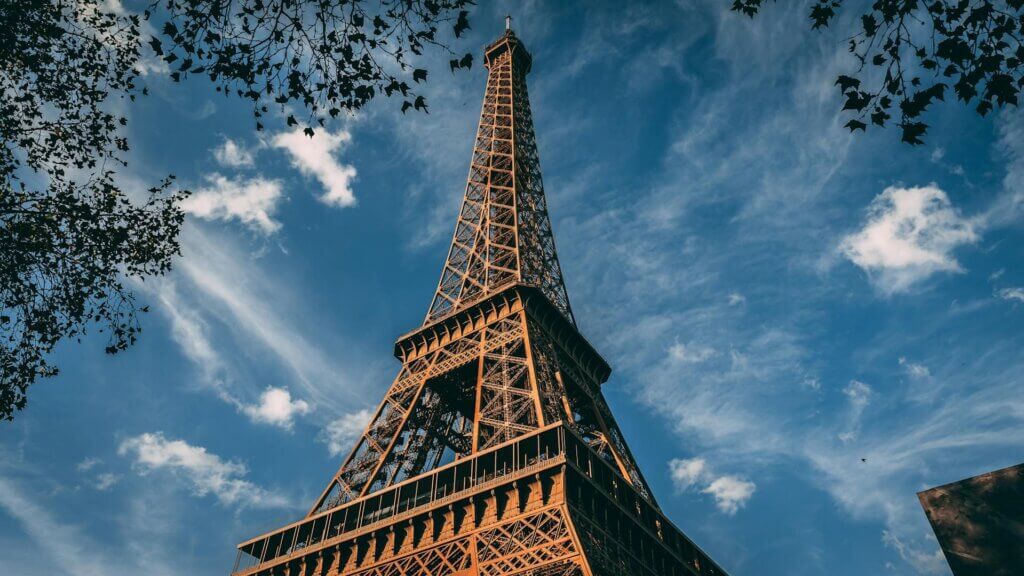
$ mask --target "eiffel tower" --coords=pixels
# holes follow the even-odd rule
[[[545,200],[526,82],[532,58],[506,21],[506,33],[484,50],[488,79],[464,197],[447,260],[423,325],[398,339],[393,352],[403,366],[361,437],[305,518],[240,544],[233,574],[241,576],[498,576],[709,576],[726,574],[663,515],[625,441],[600,389],[611,369],[578,330],[562,277]]]

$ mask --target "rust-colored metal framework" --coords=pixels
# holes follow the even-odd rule
[[[422,327],[398,339],[394,353],[403,366],[363,435],[304,519],[240,544],[234,573],[244,576],[579,575],[722,575],[726,574],[663,516],[631,454],[600,390],[611,369],[577,330],[562,277],[546,205],[525,78],[532,58],[510,29],[504,35],[486,49],[487,85],[462,208],[439,284]]]

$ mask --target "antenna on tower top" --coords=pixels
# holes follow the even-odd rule
[[[506,15],[505,20],[505,27],[506,31],[510,31],[511,29],[511,23],[512,19],[511,15]]]

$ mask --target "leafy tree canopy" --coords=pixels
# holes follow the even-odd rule
[[[451,70],[471,67],[472,55],[455,56],[442,37],[442,28],[458,37],[469,28],[467,8],[473,0],[152,0],[140,14],[127,11],[119,0],[19,0],[0,2],[0,177],[0,405],[0,421],[26,406],[26,390],[35,380],[58,373],[48,357],[61,340],[80,338],[90,326],[108,336],[107,353],[121,352],[135,342],[140,329],[138,314],[144,311],[124,282],[167,273],[180,248],[177,238],[185,216],[178,204],[189,192],[173,187],[173,176],[164,178],[145,191],[125,192],[116,174],[127,165],[128,142],[123,133],[129,104],[147,92],[140,79],[143,74],[167,74],[174,82],[205,76],[220,92],[250,101],[257,129],[261,130],[270,106],[277,105],[290,125],[305,124],[307,133],[343,112],[359,109],[379,94],[401,96],[402,109],[428,110],[425,99],[413,87],[427,79],[428,71],[411,65],[416,56],[433,47],[449,53]]]
[[[1018,96],[1024,84],[1024,43],[1024,0],[877,0],[864,6],[857,28],[851,32],[847,47],[860,64],[854,73],[837,77],[836,84],[845,97],[843,109],[854,116],[845,126],[852,131],[866,131],[869,125],[884,126],[895,116],[904,142],[914,145],[922,144],[928,125],[922,118],[928,107],[936,101],[944,101],[951,87],[957,99],[983,116],[1000,106],[1018,105]],[[814,0],[809,10],[810,25],[816,29],[829,27],[848,2],[844,0]],[[732,10],[754,17],[762,7],[764,0],[732,0]]]

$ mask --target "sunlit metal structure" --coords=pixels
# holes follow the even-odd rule
[[[578,331],[562,277],[546,205],[526,83],[532,57],[510,29],[484,51],[488,78],[465,194],[446,262],[423,326],[396,341],[395,354],[403,366],[362,436],[304,519],[240,544],[234,573],[241,576],[373,575],[705,576],[726,574],[662,515],[600,390],[611,368]]]

